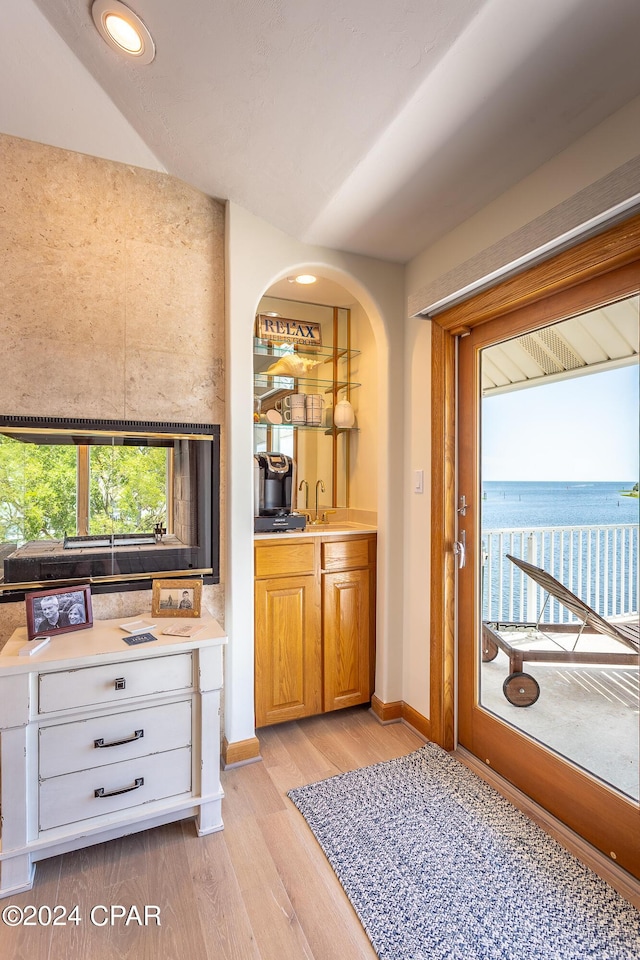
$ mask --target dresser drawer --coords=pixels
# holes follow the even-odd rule
[[[58,724],[39,728],[39,774],[41,779],[101,766],[191,745],[192,727],[191,700],[134,710],[92,719]]]
[[[192,653],[181,654],[138,661],[124,661],[73,670],[39,675],[39,692],[38,709],[40,714],[90,705],[97,706],[160,693],[176,692],[193,688]]]
[[[59,826],[131,809],[156,801],[191,792],[191,748],[184,748],[50,778],[41,782],[39,790],[39,831],[45,831]],[[96,796],[96,792],[101,790],[104,796]]]
[[[355,539],[351,538],[343,541],[327,541],[322,543],[322,566],[323,570],[333,571],[365,567],[369,564],[369,539]]]
[[[258,543],[255,547],[255,578],[261,578],[314,573],[314,543],[308,540],[306,542],[288,541],[279,543],[267,542]],[[286,533],[279,536],[286,537]]]

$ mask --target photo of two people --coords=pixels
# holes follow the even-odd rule
[[[75,586],[31,593],[26,595],[27,626],[29,640],[38,635],[45,635],[61,633],[89,627],[93,624],[90,587],[86,586]]]

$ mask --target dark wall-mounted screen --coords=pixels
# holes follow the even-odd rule
[[[164,575],[200,575],[210,582],[219,582],[219,429],[218,425],[34,418],[0,416],[0,596],[41,585],[81,581],[100,584],[142,580]]]

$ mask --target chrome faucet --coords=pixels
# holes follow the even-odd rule
[[[308,506],[309,484],[305,479],[301,479],[298,487],[298,491],[301,491],[304,485],[305,491],[304,504],[305,510],[308,510]]]
[[[323,494],[325,491],[325,486],[323,481],[319,479],[316,484],[315,512],[315,518],[312,522],[316,524],[320,523],[321,521],[319,517],[319,505],[318,501],[319,495],[319,489]]]

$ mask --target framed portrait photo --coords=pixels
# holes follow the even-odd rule
[[[90,585],[75,585],[27,593],[25,597],[28,640],[40,635],[53,636],[59,634],[92,627],[93,620]]]
[[[152,600],[152,617],[201,617],[201,608],[202,581],[194,580],[167,580],[157,579],[153,581]]]

